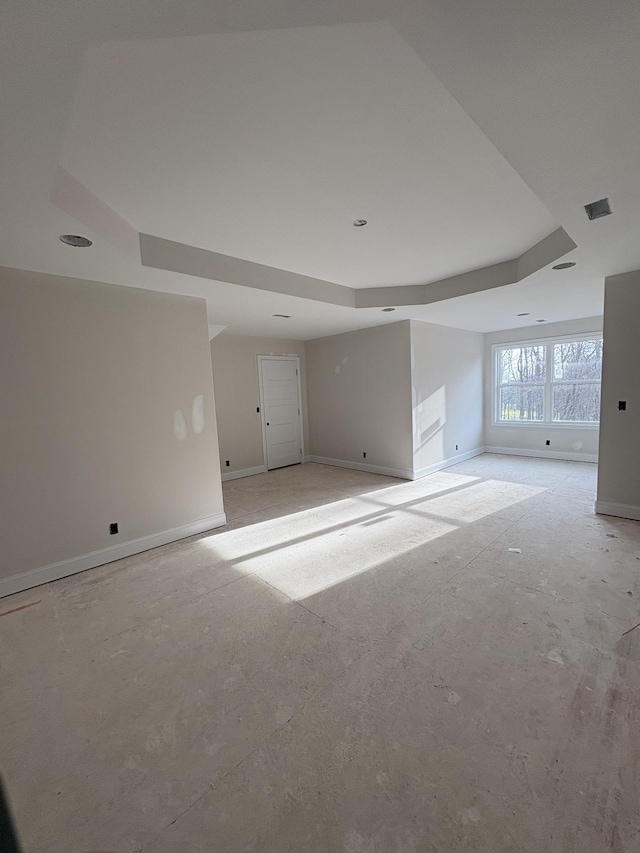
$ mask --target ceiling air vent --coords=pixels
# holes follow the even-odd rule
[[[285,318],[287,319],[291,318],[292,315],[281,314],[277,313],[279,314],[274,314],[273,317],[281,318]]]
[[[64,243],[70,246],[75,247],[89,247],[93,245],[92,241],[84,236],[76,235],[65,234],[61,235],[59,239]]]
[[[585,205],[585,210],[589,219],[590,220],[594,220],[611,214],[612,212],[609,200],[608,198],[604,198],[592,203]]]

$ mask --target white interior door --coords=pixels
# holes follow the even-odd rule
[[[261,406],[266,467],[269,470],[302,462],[302,443],[299,361],[298,357],[258,356],[261,394]]]

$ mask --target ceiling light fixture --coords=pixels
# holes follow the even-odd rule
[[[589,219],[590,220],[594,220],[611,214],[612,212],[609,200],[608,198],[604,198],[595,202],[585,205],[585,210]]]
[[[88,247],[92,246],[93,242],[89,239],[85,237],[78,235],[64,234],[58,239],[67,245],[74,247]]]
[[[383,313],[384,312],[392,312],[396,310],[396,309],[392,307],[388,307],[388,308],[381,309]]]
[[[520,313],[516,315],[519,317],[529,316],[531,312],[523,312],[525,313]]]
[[[291,318],[292,315],[279,314],[274,314],[273,317],[284,318],[288,319]]]
[[[575,266],[577,262],[564,262],[557,264],[552,267],[553,270],[562,270],[570,268]]]
[[[363,219],[357,219],[352,222],[354,227],[362,227],[366,225],[367,225],[367,220]]]

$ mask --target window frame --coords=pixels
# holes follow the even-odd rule
[[[553,346],[558,343],[568,343],[603,339],[602,330],[577,334],[503,342],[491,344],[491,372],[492,394],[491,404],[492,418],[491,423],[492,427],[518,427],[599,430],[599,422],[587,421],[553,421],[553,393],[554,385],[586,384],[594,384],[594,380],[554,380],[553,367]],[[499,355],[502,350],[534,346],[545,346],[545,377],[543,397],[544,419],[539,421],[527,420],[503,420],[499,418],[500,388],[508,386],[508,383],[499,383]],[[526,383],[524,387],[539,387],[543,383]],[[511,386],[520,385],[511,382]]]

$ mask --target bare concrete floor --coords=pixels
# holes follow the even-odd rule
[[[0,605],[0,769],[9,792],[26,853],[100,851],[166,853],[422,853],[528,851],[640,851],[640,629],[624,634],[640,620],[640,523],[593,516],[596,466],[485,455],[414,483],[311,464],[225,484],[229,527],[7,598]]]

